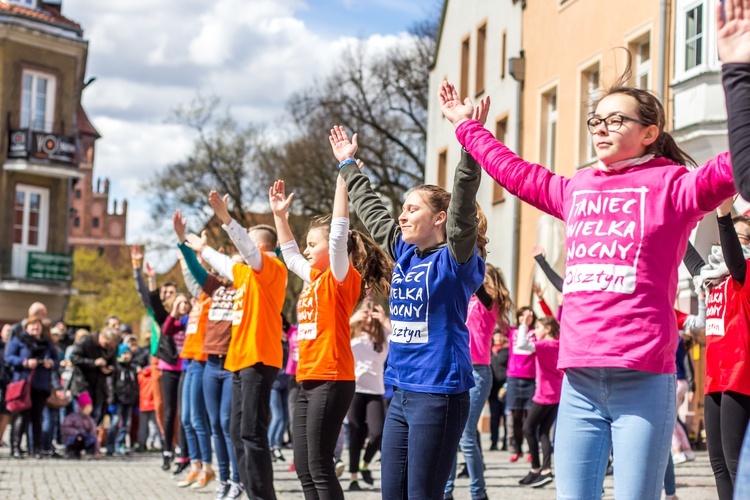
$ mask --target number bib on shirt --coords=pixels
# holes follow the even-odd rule
[[[706,299],[706,324],[705,333],[707,337],[712,335],[721,336],[725,336],[725,326],[724,319],[726,311],[727,299],[727,286],[730,280],[726,279],[720,284],[710,289],[709,293]]]
[[[391,342],[411,344],[426,344],[429,340],[428,318],[429,288],[428,276],[433,263],[432,261],[412,267],[405,275],[399,263],[396,265],[393,272],[390,301],[390,314],[392,325],[392,333],[390,337]]]

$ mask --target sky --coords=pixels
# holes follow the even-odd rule
[[[441,2],[437,0],[214,0],[128,0],[121,2],[103,2],[99,0],[63,0],[63,14],[81,24],[89,44],[87,78],[97,78],[83,93],[83,104],[92,122],[102,136],[97,145],[95,176],[110,179],[110,199],[128,199],[128,243],[140,243],[153,236],[149,198],[141,189],[142,181],[169,164],[183,159],[190,151],[194,137],[190,131],[168,121],[171,111],[180,105],[189,103],[197,94],[218,95],[240,123],[270,123],[282,116],[288,97],[330,71],[343,49],[358,40],[364,40],[376,47],[392,45],[406,38],[408,27],[430,15],[439,15]]]

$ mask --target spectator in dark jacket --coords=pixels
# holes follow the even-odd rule
[[[31,422],[33,433],[33,449],[37,457],[41,457],[42,445],[42,415],[52,388],[52,375],[56,372],[59,361],[57,352],[49,338],[43,335],[44,329],[41,316],[33,316],[26,319],[24,331],[15,336],[7,347],[5,355],[7,364],[13,371],[12,381],[17,382],[31,377],[31,408],[15,415],[13,422],[12,445],[12,453],[14,458],[21,458],[20,445],[22,436]]]
[[[47,310],[45,305],[40,302],[33,302],[29,308],[27,317],[39,317],[43,322],[47,317]],[[11,339],[25,331],[26,325],[26,318],[21,321],[12,325],[9,338],[6,342],[9,343]]]
[[[114,371],[117,344],[119,343],[119,332],[105,327],[100,333],[83,337],[74,347],[71,357],[71,361],[74,367],[74,373],[71,388],[72,395],[76,397],[85,392],[89,393],[93,402],[92,418],[99,424],[103,415],[107,400],[107,386],[106,377]]]
[[[115,367],[112,396],[110,403],[114,405],[115,409],[109,431],[107,446],[107,455],[111,456],[116,452],[121,455],[125,455],[125,439],[130,430],[132,416],[138,397],[139,385],[138,387],[137,369],[133,362],[132,352],[127,344],[119,344],[117,362]]]
[[[501,450],[507,450],[507,426],[505,416],[505,387],[507,376],[506,374],[509,355],[508,340],[506,336],[502,332],[496,331],[493,336],[493,341],[491,361],[491,368],[493,376],[493,382],[488,400],[489,402],[491,418],[491,443],[490,450],[498,450],[499,428],[502,421],[503,431]]]

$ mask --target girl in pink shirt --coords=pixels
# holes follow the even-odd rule
[[[735,192],[729,153],[721,154],[702,167],[689,171],[684,165],[694,163],[665,131],[666,117],[658,98],[647,91],[624,86],[631,73],[628,68],[621,81],[603,94],[587,124],[598,160],[591,168],[578,170],[571,179],[552,173],[550,169],[522,160],[471,117],[474,110],[469,100],[462,102],[453,86],[444,81],[439,92],[443,114],[455,125],[458,140],[477,162],[507,191],[535,207],[566,222],[566,271],[563,288],[566,312],[562,317],[559,368],[565,371],[556,434],[557,466],[557,494],[559,499],[597,498],[601,493],[609,452],[613,447],[615,456],[625,457],[614,470],[617,498],[660,499],[675,417],[675,382],[676,318],[671,309],[676,297],[678,269],[691,230],[706,214]]]
[[[522,335],[527,341],[526,347],[536,353],[536,387],[531,408],[524,424],[523,431],[529,445],[532,462],[532,469],[525,478],[519,481],[522,486],[539,487],[552,482],[551,461],[552,448],[550,438],[550,432],[557,415],[563,377],[563,372],[557,369],[559,349],[559,324],[553,317],[548,316],[539,319],[536,323],[534,336]],[[543,460],[541,465],[539,459],[539,445],[541,441]],[[518,330],[525,332],[526,328],[523,324]]]
[[[509,354],[507,370],[507,387],[505,407],[507,415],[511,416],[510,424],[513,429],[513,452],[510,457],[510,462],[515,462],[522,456],[523,432],[523,427],[527,414],[531,407],[533,395],[535,391],[535,352],[528,347],[527,335],[529,330],[537,321],[536,315],[530,307],[521,307],[516,314],[516,323],[518,327],[511,329],[509,335]]]

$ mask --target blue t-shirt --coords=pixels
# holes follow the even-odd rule
[[[484,280],[485,262],[475,253],[467,263],[459,264],[453,259],[447,246],[422,257],[417,254],[417,247],[403,242],[400,235],[393,251],[397,260],[393,273],[389,306],[393,331],[390,337],[390,350],[384,382],[404,390],[424,393],[455,394],[470,390],[474,385],[469,345],[469,333],[466,324],[469,299]]]

